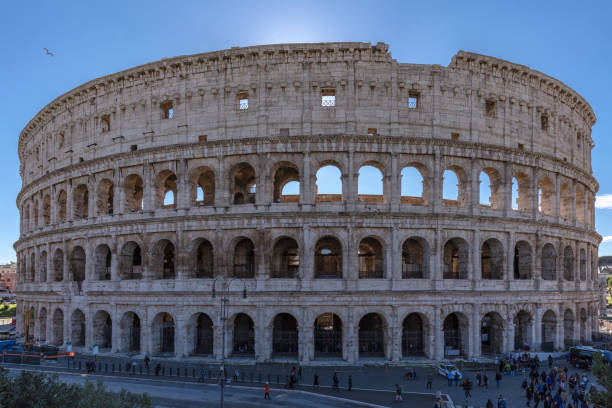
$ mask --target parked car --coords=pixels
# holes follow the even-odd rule
[[[610,365],[612,365],[612,352],[605,350],[600,350],[593,347],[587,346],[574,346],[569,349],[569,362],[577,368],[588,369],[590,368],[593,362],[593,355],[596,353],[600,353],[604,361],[605,361]]]
[[[462,377],[462,374],[456,366],[452,364],[445,363],[438,365],[438,373],[446,378],[448,378],[448,372],[452,372],[453,379],[455,378],[455,374],[458,374],[458,377],[461,381]]]

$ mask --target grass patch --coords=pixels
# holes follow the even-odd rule
[[[10,304],[6,305],[0,305],[0,317],[12,317],[16,316],[16,304]]]

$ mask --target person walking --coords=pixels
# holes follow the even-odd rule
[[[150,359],[147,353],[144,358],[144,363],[147,370],[147,373],[149,369]]]
[[[531,386],[530,386],[526,388],[525,393],[526,393],[525,395],[527,399],[527,401],[526,406],[529,407],[533,396],[533,390]]]
[[[426,389],[432,389],[433,375],[430,371],[427,375],[427,384]]]
[[[540,403],[540,396],[539,392],[534,392],[533,398],[534,404],[534,408],[538,408]]]
[[[483,377],[483,381],[485,389],[489,390],[488,389],[488,377],[485,372]]]
[[[237,368],[235,368],[233,376],[233,382],[238,382],[239,376],[239,372]]]
[[[339,381],[338,377],[337,372],[334,372],[333,379],[333,389],[339,392]]]
[[[496,382],[497,388],[500,388],[500,384],[502,377],[501,373],[499,372],[497,372],[495,376],[495,380]]]
[[[548,358],[549,368],[552,368],[553,364],[553,357],[549,354]]]
[[[507,404],[506,401],[501,394],[500,394],[498,398],[498,407],[496,408],[507,408]]]
[[[492,399],[488,399],[486,404],[485,407],[486,408],[494,408],[494,406],[491,400]]]
[[[459,373],[457,372],[455,372],[454,377],[455,382],[455,386],[458,387],[459,379]]]
[[[348,378],[348,391],[352,391],[352,375],[349,375]]]
[[[318,389],[319,387],[319,377],[317,373],[315,373],[314,376],[313,385],[313,389]]]
[[[302,367],[300,366],[298,366],[298,378],[300,382],[302,379]]]
[[[481,387],[482,383],[482,375],[480,370],[478,370],[476,375],[477,385],[479,387]]]
[[[395,384],[396,389],[395,394],[395,401],[403,401],[402,396],[402,391],[398,384]]]
[[[269,401],[270,397],[269,390],[269,386],[268,382],[266,382],[264,388],[264,399],[268,399]]]
[[[450,386],[452,386],[452,382],[454,377],[453,376],[452,370],[451,372],[450,370],[447,374],[448,384]]]
[[[155,375],[158,376],[159,376],[159,374],[161,370],[161,366],[159,362],[158,362],[155,367]]]

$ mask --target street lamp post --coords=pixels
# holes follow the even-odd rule
[[[232,282],[239,279],[243,285],[242,297],[246,302],[247,298],[246,284],[241,278],[232,278],[228,280],[222,277],[220,284],[220,316],[222,324],[222,362],[221,360],[222,371],[220,383],[220,408],[224,408],[224,389],[226,382],[225,352],[226,340],[226,325],[228,317],[229,290]],[[213,281],[212,290],[212,298],[213,300],[217,298],[216,283],[219,278],[218,278]]]

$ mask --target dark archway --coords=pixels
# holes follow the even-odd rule
[[[327,236],[318,240],[315,247],[315,278],[342,278],[342,247],[339,241],[335,237]]]
[[[467,318],[461,313],[456,312],[450,314],[445,318],[443,323],[444,341],[445,348],[444,351],[444,356],[447,358],[460,357],[465,357],[467,354],[469,341],[468,322]]]
[[[549,243],[550,244],[545,244],[542,250],[541,266],[542,270],[542,280],[556,280],[556,253],[555,249],[553,245]]]
[[[292,238],[288,237],[284,237],[279,239],[274,246],[272,253],[272,259],[271,278],[294,278],[298,276],[300,262],[299,257],[299,250],[298,243]]]
[[[233,265],[233,276],[237,278],[255,278],[255,260],[254,245],[252,241],[246,237],[237,242],[234,250]]]
[[[410,238],[403,242],[402,251],[402,279],[421,279],[429,277],[428,270],[428,254],[426,251],[426,242],[421,238]]]
[[[251,356],[255,354],[255,341],[254,324],[252,318],[244,313],[240,313],[234,318],[233,331],[233,342],[232,355]]]
[[[197,317],[194,332],[194,347],[193,354],[198,355],[213,355],[213,350],[214,336],[213,323],[210,317],[204,313],[199,313]]]
[[[533,340],[532,336],[533,320],[530,314],[523,310],[520,310],[513,319],[515,337],[514,340],[514,350],[526,350],[530,349],[533,350]]]
[[[205,239],[199,239],[194,242],[194,247],[192,255],[194,264],[193,274],[195,278],[214,278],[214,251],[212,243]]]
[[[297,320],[291,315],[287,313],[280,313],[274,318],[273,325],[273,333],[272,352],[274,356],[297,357],[298,353],[298,327]]]
[[[126,312],[123,316],[120,323],[121,339],[121,352],[140,352],[141,336],[141,321],[137,314],[133,312]]]
[[[514,274],[514,279],[517,280],[531,279],[532,277],[531,268],[532,270],[532,257],[531,248],[530,244],[526,241],[518,241],[515,246],[514,261],[513,266]]]
[[[504,261],[503,263],[504,254],[504,250],[503,246],[499,240],[492,238],[484,242],[481,249],[481,269],[482,279],[491,279],[496,280],[503,279]]]
[[[461,238],[454,238],[447,241],[444,247],[443,258],[443,279],[467,279],[468,273],[468,268],[469,248],[467,242]]]
[[[111,280],[111,261],[112,257],[110,249],[107,245],[103,244],[98,246],[95,250],[95,263],[94,267],[95,275],[95,279],[100,280]]]
[[[359,357],[384,357],[385,348],[384,321],[380,314],[374,313],[370,313],[361,318],[359,325]]]
[[[338,358],[342,357],[342,323],[340,319],[336,314],[330,313],[324,313],[315,320],[314,336],[315,350],[314,349],[315,358]]]
[[[481,319],[481,329],[480,333],[481,337],[481,353],[484,355],[498,355],[502,353],[504,333],[503,319],[497,312],[489,312]]]
[[[542,317],[541,334],[542,343],[541,347],[542,351],[554,351],[555,345],[555,340],[557,331],[556,329],[557,323],[557,319],[555,313],[551,310],[547,310]]]
[[[166,354],[173,354],[175,349],[175,323],[173,318],[169,313],[163,312],[156,315],[153,322],[153,328],[154,340],[153,349],[155,353]]]
[[[361,279],[384,278],[384,257],[383,248],[379,240],[373,237],[365,237],[359,244],[358,251],[359,273],[359,278]]]
[[[143,277],[142,262],[142,256],[140,247],[137,243],[130,241],[125,244],[121,250],[120,259],[120,279],[140,279]]]
[[[80,309],[76,309],[72,314],[71,319],[71,341],[74,346],[85,346],[85,315]]]
[[[425,340],[424,325],[422,317],[417,313],[412,313],[404,319],[402,327],[402,354],[404,357],[411,356],[424,356],[424,344]]]
[[[101,310],[94,315],[93,324],[94,335],[93,339],[94,343],[98,345],[99,349],[106,349],[110,350],[112,347],[112,320],[109,313],[105,311]]]

